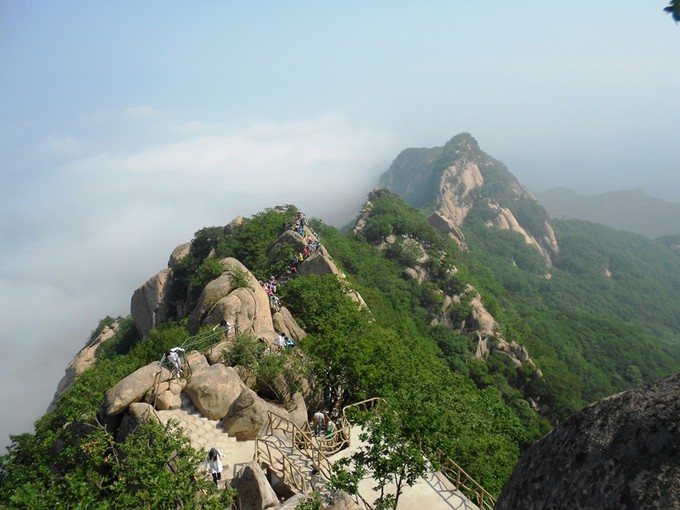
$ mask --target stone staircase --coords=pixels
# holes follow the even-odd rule
[[[251,461],[254,455],[255,441],[237,441],[235,437],[229,435],[220,420],[210,420],[201,413],[186,394],[181,393],[181,409],[156,411],[161,423],[166,424],[171,420],[176,420],[190,439],[193,449],[208,451],[212,446],[222,451],[223,455],[222,461],[224,470],[222,474],[222,480],[226,482],[234,477],[235,465]]]
[[[273,435],[261,438],[258,442],[259,453],[258,458],[267,465],[273,474],[296,491],[309,493],[316,491],[323,495],[329,491],[325,486],[327,480],[309,454],[293,446],[287,439]]]
[[[212,447],[220,449],[223,454],[223,470],[221,487],[225,487],[234,476],[240,464],[248,463],[255,458],[256,448],[261,462],[265,459],[271,470],[282,480],[291,482],[290,476],[302,478],[306,489],[300,492],[318,491],[326,497],[325,476],[317,471],[317,467],[312,459],[319,460],[318,439],[312,438],[306,448],[301,449],[292,445],[301,441],[294,441],[282,430],[269,430],[267,435],[258,441],[253,440],[237,441],[235,437],[229,435],[220,420],[210,420],[199,411],[188,396],[181,392],[181,405],[179,409],[156,411],[161,423],[166,424],[171,420],[176,420],[189,438],[194,449],[207,451]],[[406,487],[398,506],[404,510],[420,510],[424,508],[448,510],[478,510],[479,507],[466,498],[449,480],[440,473],[429,472],[425,478],[420,480],[412,487]],[[326,462],[333,463],[340,459],[351,455],[361,444],[359,437],[361,431],[360,427],[351,427],[351,446],[328,458]],[[360,483],[360,492],[369,501],[376,497],[371,488],[376,482],[369,478]]]

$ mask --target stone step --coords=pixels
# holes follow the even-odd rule
[[[194,449],[207,451],[214,446],[223,452],[222,462],[224,467],[223,480],[231,479],[234,464],[252,460],[254,448],[254,441],[237,442],[236,438],[229,435],[220,420],[212,420],[202,415],[198,409],[194,406],[189,397],[182,393],[181,398],[182,403],[180,409],[157,411],[160,421],[165,424],[175,419],[190,439],[191,445]]]

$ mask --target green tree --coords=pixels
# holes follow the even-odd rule
[[[350,494],[359,495],[369,508],[377,510],[393,510],[397,508],[401,494],[406,486],[411,486],[426,473],[426,460],[419,445],[403,433],[399,416],[388,408],[371,414],[363,425],[365,429],[360,435],[361,440],[365,442],[352,456],[333,465],[334,473],[330,483],[333,488],[345,490]],[[368,474],[377,484],[373,489],[380,494],[371,506],[358,492],[358,482]],[[394,485],[394,493],[388,491],[390,485]]]

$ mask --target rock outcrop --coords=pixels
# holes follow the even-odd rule
[[[529,448],[518,464],[495,505],[496,510],[526,509],[607,509],[680,508],[680,373],[647,386],[607,398],[578,411]]]
[[[121,442],[140,425],[147,422],[152,421],[160,423],[160,421],[152,405],[147,403],[137,402],[130,405],[122,420],[116,436],[116,441]]]
[[[119,323],[115,322],[109,326],[104,327],[94,340],[79,351],[66,368],[65,374],[60,381],[52,401],[48,407],[47,412],[50,412],[56,409],[56,404],[62,394],[71,389],[77,376],[92,366],[96,360],[98,351],[102,344],[114,337],[119,328]]]
[[[228,412],[222,420],[225,429],[233,436],[247,438],[254,438],[263,434],[268,422],[268,412],[272,412],[292,421],[299,417],[300,413],[297,409],[290,413],[285,409],[270,403],[259,397],[256,392],[246,387],[244,387],[237,399],[231,405]]]
[[[493,217],[487,222],[488,226],[520,233],[527,243],[536,248],[546,259],[549,265],[558,251],[557,240],[544,210],[545,221],[540,225],[522,225],[513,210],[517,203],[529,204],[538,211],[542,209],[535,197],[519,183],[503,164],[481,151],[476,140],[467,133],[461,133],[450,140],[444,146],[427,149],[408,149],[402,152],[380,179],[380,184],[398,195],[414,207],[428,207],[434,210],[428,221],[436,228],[454,238],[461,247],[466,247],[462,228],[470,212],[478,207],[487,209],[487,215]]]
[[[435,229],[455,240],[459,247],[463,250],[467,250],[467,246],[465,243],[465,237],[458,225],[448,218],[443,215],[440,211],[436,211],[428,217],[428,221]]]
[[[214,420],[220,420],[226,415],[230,407],[239,396],[245,386],[234,369],[221,364],[215,364],[191,377],[186,384],[185,393],[189,396],[196,407],[208,418]]]
[[[175,248],[171,254],[168,263],[168,268],[172,269],[176,269],[179,265],[182,260],[190,253],[191,247],[191,243],[183,243]]]
[[[306,336],[306,332],[297,324],[290,312],[286,307],[282,307],[272,315],[272,318],[275,331],[280,332],[285,332],[286,335],[298,342]]]
[[[262,510],[278,506],[278,498],[276,494],[269,483],[265,474],[256,462],[252,461],[244,466],[237,474],[230,485],[239,493],[240,510]]]
[[[131,301],[131,315],[141,337],[145,339],[150,330],[169,319],[171,312],[170,303],[168,297],[171,269],[166,268],[151,278],[143,285],[134,292]]]
[[[546,213],[531,193],[523,187],[504,165],[480,150],[477,141],[468,133],[460,133],[443,146],[427,149],[408,149],[402,152],[380,179],[380,183],[414,207],[433,209],[427,221],[439,231],[454,239],[462,250],[467,250],[463,231],[466,221],[473,211],[480,212],[476,217],[485,218],[486,227],[514,232],[520,235],[526,243],[543,255],[549,268],[559,249],[557,240]],[[525,347],[503,337],[496,321],[483,304],[476,290],[469,288],[459,295],[443,295],[443,307],[434,322],[477,335],[476,357],[483,360],[492,351],[504,353],[517,365],[527,362],[533,364]],[[403,270],[407,278],[423,283],[429,279],[427,264],[417,263]],[[455,309],[468,292],[474,292],[474,297],[466,305],[471,312],[464,319],[459,316],[452,320],[450,311]],[[362,232],[373,207],[369,201],[357,222],[354,231]],[[532,211],[532,223],[523,225],[518,219],[527,209]],[[547,271],[542,277],[551,278]],[[384,241],[389,244],[389,238]]]
[[[320,276],[327,274],[339,275],[340,272],[334,262],[330,258],[319,253],[314,253],[300,265],[299,273],[303,275],[308,274],[316,274]]]
[[[158,379],[159,383],[166,382],[172,379],[172,375],[168,369],[159,367],[157,362],[153,362],[140,368],[131,374],[121,380],[114,386],[106,392],[105,397],[100,407],[100,410],[104,416],[111,416],[116,415],[124,411],[134,402],[140,402],[146,394],[151,391],[158,375]]]
[[[224,318],[229,319],[232,324],[239,324],[240,331],[251,331],[257,336],[270,336],[274,334],[268,296],[257,280],[240,261],[233,258],[225,258],[220,261],[223,267],[222,275],[208,283],[202,291],[197,304],[191,314],[188,326],[189,331],[196,332],[201,326],[219,323]],[[245,278],[245,282],[240,282],[240,278]],[[248,286],[240,286],[246,282]]]

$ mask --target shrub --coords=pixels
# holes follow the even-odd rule
[[[250,283],[250,279],[248,271],[238,268],[234,268],[230,271],[229,276],[231,282],[235,289],[242,288],[251,288]]]
[[[263,356],[266,345],[256,340],[254,336],[248,333],[239,333],[231,344],[224,350],[225,363],[231,366],[241,365],[248,368],[255,369],[258,365]]]

